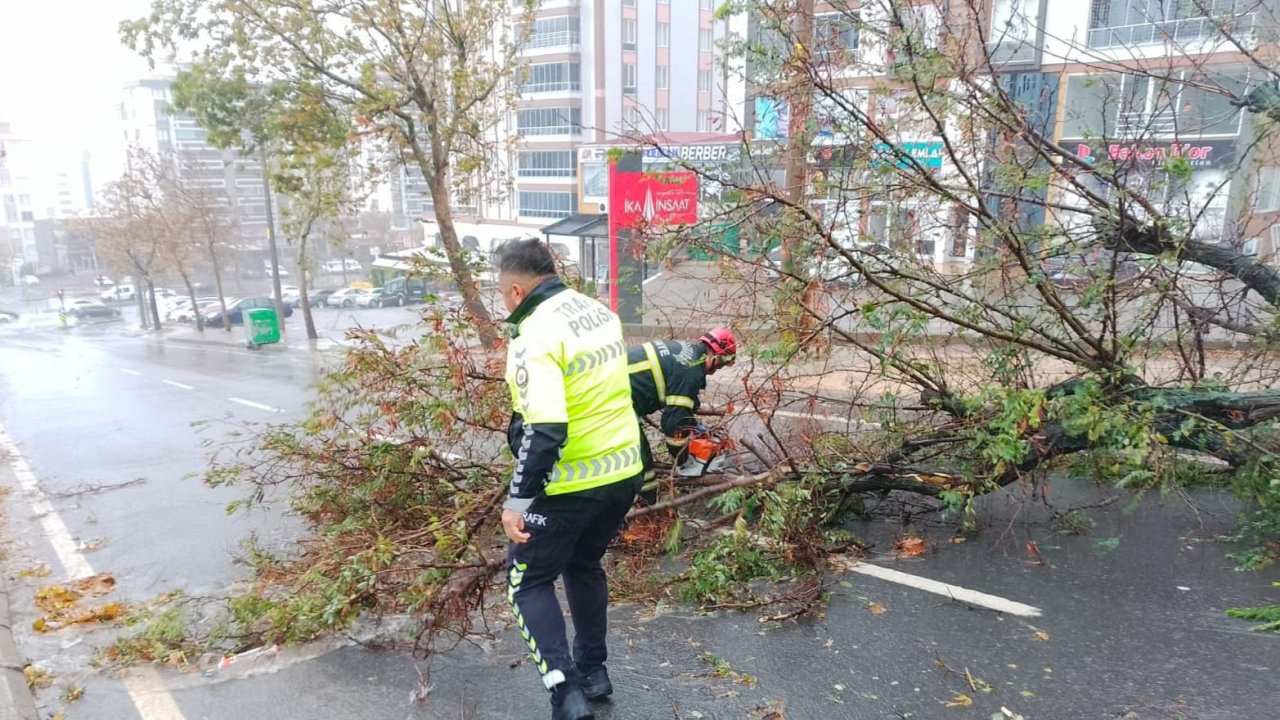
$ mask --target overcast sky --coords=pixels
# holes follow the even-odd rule
[[[0,117],[10,120],[16,133],[37,140],[40,154],[51,162],[65,158],[78,158],[85,149],[93,154],[94,185],[99,187],[119,172],[118,158],[122,156],[121,126],[118,109],[122,84],[150,73],[145,62],[119,43],[118,23],[123,19],[141,16],[149,9],[150,0],[0,0]]]

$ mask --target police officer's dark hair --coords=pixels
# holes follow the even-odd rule
[[[501,244],[495,252],[495,265],[499,272],[511,273],[533,277],[539,277],[556,274],[555,261],[549,246],[537,238],[511,239]]]

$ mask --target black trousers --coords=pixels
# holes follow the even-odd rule
[[[557,669],[570,679],[576,676],[575,664],[589,672],[606,662],[608,586],[601,559],[633,503],[642,475],[578,493],[538,496],[525,514],[525,530],[531,537],[526,543],[509,545],[507,596],[523,638],[527,644],[536,669],[544,676]],[[553,585],[558,577],[562,577],[575,632],[572,654],[569,649],[563,615]]]

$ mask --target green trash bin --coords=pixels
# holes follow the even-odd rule
[[[268,308],[253,308],[244,310],[244,325],[247,343],[252,346],[275,343],[280,342],[280,330],[278,317],[274,309]]]

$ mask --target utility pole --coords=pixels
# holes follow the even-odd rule
[[[259,147],[262,170],[262,178],[271,266],[273,297],[280,331],[283,335],[285,325],[284,320],[284,308],[282,298],[282,290],[279,272],[279,260],[274,221],[273,205],[268,170],[268,159],[265,142],[260,142]]]

